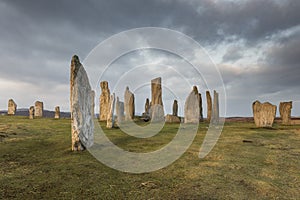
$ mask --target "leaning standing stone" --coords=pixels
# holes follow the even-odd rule
[[[279,108],[280,114],[280,116],[282,120],[282,124],[286,125],[290,125],[291,123],[291,113],[292,105],[292,101],[288,102],[280,102]]]
[[[9,99],[8,104],[8,115],[15,115],[16,113],[17,108],[17,104],[15,103],[13,99]]]
[[[268,102],[263,103],[263,104],[258,101],[255,101],[252,105],[253,111],[254,121],[257,127],[272,127],[276,115],[276,111],[277,107]]]
[[[72,144],[72,151],[80,151],[90,147],[93,143],[93,138],[94,126],[91,107],[92,103],[91,87],[89,81],[87,74],[83,66],[80,62],[78,56],[74,55],[72,59],[71,64],[70,89],[71,116],[71,122]]]

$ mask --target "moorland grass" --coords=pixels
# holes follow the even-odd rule
[[[71,152],[70,119],[61,119],[57,120],[46,118],[30,120],[25,117],[11,116],[0,116],[0,199],[153,199],[300,199],[300,126],[283,126],[276,123],[272,129],[256,128],[253,123],[241,122],[234,122],[226,123],[217,144],[211,152],[203,159],[198,158],[199,150],[208,126],[207,122],[200,124],[196,138],[188,150],[177,160],[169,166],[154,172],[141,174],[132,174],[117,171],[106,166],[95,159],[88,151],[78,152]],[[163,130],[153,138],[139,139],[124,134],[120,129],[105,129],[105,124],[101,122],[101,125],[112,142],[126,150],[136,152],[149,152],[160,148],[172,140],[178,129],[178,124],[166,124]],[[146,125],[142,122],[137,122],[141,125]]]

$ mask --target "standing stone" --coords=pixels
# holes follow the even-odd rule
[[[102,81],[100,84],[101,89],[100,102],[100,106],[99,117],[100,121],[106,121],[109,111],[110,95],[110,91],[108,86],[108,82],[106,81]]]
[[[39,101],[37,101],[35,102],[35,106],[34,113],[35,111],[34,116],[37,117],[43,117],[43,102]]]
[[[130,91],[128,86],[127,86],[125,91],[124,98],[125,117],[126,122],[127,121],[132,120],[134,119],[135,109],[134,94],[131,92]]]
[[[207,106],[207,121],[209,122],[211,121],[212,111],[212,99],[209,91],[206,91]]]
[[[214,89],[214,96],[213,103],[212,118],[212,122],[214,123],[218,123],[219,121],[219,95]]]
[[[91,97],[92,103],[91,107],[92,117],[94,120],[95,116],[95,92],[93,89],[91,92]]]
[[[151,81],[151,95],[152,93],[151,100],[151,113],[150,111],[151,121],[154,122],[163,122],[164,120],[164,111],[162,99],[162,90],[161,81],[161,77],[159,77],[152,80]]]
[[[17,108],[17,104],[15,103],[13,99],[9,99],[8,104],[8,115],[15,115],[16,113]]]
[[[114,118],[115,102],[115,95],[113,92],[113,96],[112,94],[110,98],[109,108],[109,112],[107,118],[107,123],[106,127],[109,128],[113,128],[114,126],[115,119]]]
[[[196,86],[193,86],[193,90],[192,91],[187,98],[185,102],[184,113],[184,123],[199,123],[199,118],[200,114],[199,110],[199,95],[198,90]]]
[[[87,74],[83,66],[80,62],[78,56],[74,55],[71,62],[70,89],[71,118],[72,147],[72,151],[79,151],[83,150],[92,146],[93,142],[94,126],[91,106],[92,108],[91,88]]]
[[[55,108],[55,114],[54,118],[56,119],[60,119],[60,108],[61,107],[57,106]]]
[[[280,116],[282,120],[282,124],[286,125],[290,125],[291,123],[291,113],[292,105],[292,101],[288,102],[280,102],[279,108]]]
[[[149,115],[150,105],[149,100],[147,97],[145,104],[145,115]]]
[[[174,116],[178,116],[178,104],[177,100],[174,100],[173,105],[173,109],[172,107],[173,113],[172,115]]]
[[[124,102],[119,101],[119,97],[117,97],[116,104],[116,110],[117,120],[117,124],[119,127],[122,122],[123,120],[124,122]]]
[[[268,102],[263,103],[263,104],[258,101],[255,101],[252,105],[254,120],[255,123],[257,127],[272,127],[276,115],[276,111],[277,107]]]
[[[200,121],[203,121],[203,112],[202,101],[202,97],[200,92],[198,96],[199,100],[199,110],[200,114],[199,112],[200,117]]]
[[[34,119],[34,106],[31,106],[29,109],[29,119]]]

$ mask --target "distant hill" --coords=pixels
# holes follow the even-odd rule
[[[19,116],[29,116],[29,110],[25,108],[19,108],[21,109],[17,109],[16,115]],[[48,118],[54,118],[55,113],[54,111],[44,110],[43,113],[43,117]],[[60,112],[61,119],[62,118],[70,118],[70,112]],[[6,115],[7,113],[7,111],[6,110],[2,110],[1,112],[0,110],[0,115]]]

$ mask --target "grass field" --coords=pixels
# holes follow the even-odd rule
[[[117,171],[106,166],[95,159],[88,151],[78,152],[71,152],[70,119],[64,119],[57,120],[51,119],[40,119],[30,120],[24,117],[10,116],[0,116],[0,199],[137,199],[300,199],[300,125],[286,126],[275,124],[273,129],[255,128],[253,123],[231,122],[225,124],[222,134],[217,144],[208,156],[203,159],[198,158],[199,150],[207,129],[207,123],[200,124],[197,136],[187,152],[179,159],[169,166],[155,172],[140,174],[132,174]],[[107,135],[115,144],[129,151],[144,152],[153,151],[168,143],[175,136],[178,125],[174,124],[167,124],[157,136],[146,139],[136,139],[124,134],[118,129],[106,130]],[[248,140],[253,142],[242,142]]]

